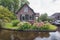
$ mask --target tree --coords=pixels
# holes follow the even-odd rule
[[[26,0],[21,0],[21,5],[22,7],[25,3],[28,4],[30,3]]]
[[[49,22],[53,21],[53,19],[48,17],[47,21],[48,19],[48,23]]]
[[[11,0],[2,0],[0,1],[0,5],[1,5],[8,8],[10,10],[12,10],[13,1]]]
[[[53,20],[54,19],[50,18],[49,17],[46,12],[45,14],[41,14],[41,15],[38,19],[37,21],[40,21],[38,22],[43,21],[48,21],[49,22]]]
[[[47,21],[48,17],[49,16],[45,13],[46,14],[43,14],[37,19],[43,21]]]
[[[19,0],[12,0],[13,2],[13,7],[12,8],[14,13],[16,13],[17,9],[18,11],[19,5]]]
[[[26,0],[0,0],[0,5],[1,5],[8,8],[9,10],[15,13],[16,13],[16,12],[20,7],[26,3],[28,4],[29,2]]]
[[[4,21],[5,22],[9,22],[17,17],[14,16],[14,13],[11,12],[6,8],[2,6],[0,6],[0,20]]]

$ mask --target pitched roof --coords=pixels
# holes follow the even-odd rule
[[[60,13],[55,13],[51,16],[56,16],[60,15]]]
[[[28,4],[24,4],[16,13],[17,15],[18,13],[25,5],[29,7],[28,8],[30,8],[30,10],[32,10],[33,13],[35,14],[35,13],[32,8],[31,9]]]

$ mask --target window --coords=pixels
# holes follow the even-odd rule
[[[25,18],[26,17],[22,16],[22,19],[25,20]]]
[[[22,14],[22,20],[25,20],[25,16],[26,15]]]
[[[26,20],[29,20],[29,15],[27,13],[25,16]]]
[[[20,15],[20,19],[22,22],[22,15]]]
[[[22,14],[21,13],[20,18],[21,21],[25,20],[25,16],[26,15]]]
[[[30,20],[32,20],[32,16],[30,16]]]
[[[24,12],[28,12],[28,7],[25,7],[24,10]]]

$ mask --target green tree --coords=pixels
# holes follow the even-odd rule
[[[30,3],[26,0],[21,0],[21,5],[22,7],[25,3],[28,4]]]
[[[11,0],[13,1],[13,5],[12,9],[15,14],[17,10],[18,10],[19,6],[19,0]]]
[[[41,15],[38,19],[37,21],[40,21],[38,22],[43,21],[48,21],[49,22],[53,20],[53,19],[48,16],[46,12],[45,14],[41,14]]]
[[[12,10],[13,1],[11,0],[0,0],[0,5],[1,5],[8,8],[10,10]]]
[[[40,22],[40,20],[43,21],[47,21],[48,17],[49,16],[45,13],[46,14],[42,14],[38,19]]]
[[[4,21],[5,22],[9,22],[17,17],[14,16],[14,13],[11,12],[6,8],[2,6],[0,6],[0,20]]]
[[[0,5],[1,5],[8,8],[9,10],[15,13],[16,13],[16,12],[20,7],[26,3],[28,4],[29,2],[26,0],[0,0]]]
[[[49,18],[47,19],[49,23],[50,22],[51,22],[55,19]]]

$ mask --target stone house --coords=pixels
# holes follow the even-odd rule
[[[17,19],[21,21],[32,21],[37,20],[35,19],[39,17],[39,13],[35,13],[32,8],[30,8],[28,4],[25,4],[17,11],[16,16],[17,14]]]

